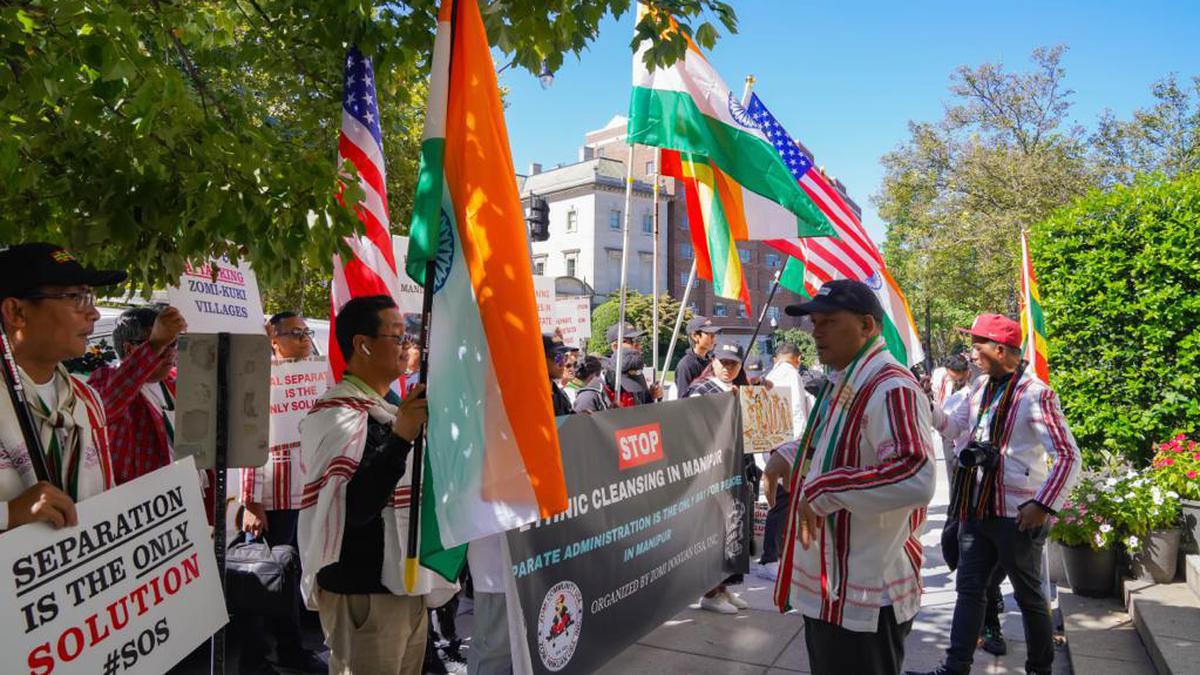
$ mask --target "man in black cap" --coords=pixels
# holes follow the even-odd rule
[[[562,376],[563,369],[562,361],[572,349],[554,341],[553,335],[542,334],[543,345],[552,393],[553,410],[555,416],[574,414],[573,406],[569,398],[562,390],[558,383]]]
[[[0,248],[0,315],[7,338],[33,421],[33,439],[23,435],[12,396],[0,394],[0,532],[34,521],[45,521],[56,527],[78,523],[74,503],[102,492],[114,484],[106,427],[106,413],[101,397],[81,379],[69,375],[62,362],[83,355],[99,312],[95,309],[93,288],[121,283],[127,275],[123,272],[98,270],[82,266],[68,251],[50,243],[28,243]],[[35,477],[29,456],[38,451],[44,455],[51,481],[66,487],[61,490]]]
[[[677,365],[675,373],[675,384],[679,399],[686,397],[692,381],[702,373],[712,360],[712,350],[715,344],[716,338],[721,329],[706,317],[697,316],[687,323],[687,334],[692,346]]]
[[[777,607],[797,609],[803,617],[812,673],[900,673],[904,656],[904,644],[921,601],[922,546],[918,537],[935,484],[934,448],[929,400],[910,371],[891,356],[881,335],[883,309],[870,287],[858,281],[837,280],[826,283],[809,302],[787,307],[788,315],[812,315],[815,341],[820,361],[835,371],[817,396],[816,411],[803,437],[791,483],[788,519],[775,593]]]
[[[626,322],[621,337],[623,341],[620,351],[621,366],[619,370],[621,374],[620,394],[621,400],[617,403],[617,407],[627,407],[652,403],[662,399],[662,388],[658,383],[648,384],[643,373],[644,362],[638,341],[645,333]],[[606,336],[610,343],[613,355],[609,360],[609,364],[605,374],[606,385],[615,391],[616,374],[618,370],[615,365],[618,351],[618,323],[607,328]]]

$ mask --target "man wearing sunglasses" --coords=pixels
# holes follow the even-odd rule
[[[272,316],[268,323],[268,331],[270,335],[274,358],[293,360],[304,359],[313,355],[314,349],[313,338],[316,332],[309,328],[303,316],[293,311],[283,311]]]
[[[99,313],[94,306],[93,288],[118,284],[126,278],[125,272],[86,268],[60,246],[44,243],[28,243],[0,248],[0,314],[26,395],[38,440],[45,455],[47,469],[63,489],[36,480],[30,459],[30,449],[21,431],[11,397],[0,394],[0,531],[41,520],[57,527],[78,524],[75,502],[98,494],[114,485],[105,408],[100,395],[81,379],[69,375],[62,362],[83,355]]]

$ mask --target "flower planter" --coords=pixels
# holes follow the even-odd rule
[[[1113,547],[1096,550],[1087,545],[1079,546],[1062,545],[1062,555],[1068,584],[1075,594],[1090,597],[1107,597],[1111,595],[1114,586],[1116,573],[1116,553]]]
[[[1175,580],[1181,535],[1181,531],[1177,529],[1159,530],[1151,532],[1141,544],[1140,550],[1131,556],[1132,571],[1139,580],[1148,581],[1159,584],[1170,583]]]
[[[1191,553],[1200,552],[1200,546],[1197,545],[1200,540],[1200,501],[1186,500],[1181,500],[1181,508],[1184,522],[1183,531],[1185,535],[1183,545],[1186,552]]]

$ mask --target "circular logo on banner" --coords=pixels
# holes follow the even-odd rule
[[[538,615],[538,647],[539,655],[544,666],[549,671],[556,672],[564,668],[573,656],[580,637],[583,608],[583,599],[580,589],[573,582],[564,580],[551,587],[545,597]]]
[[[881,276],[877,271],[862,281],[872,290],[878,292],[883,288],[883,280]]]
[[[742,554],[744,546],[744,529],[743,525],[746,512],[745,505],[740,501],[736,500],[732,503],[732,508],[726,519],[725,546],[724,554],[727,561],[734,561]]]

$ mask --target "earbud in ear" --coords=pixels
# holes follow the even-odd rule
[[[371,353],[369,349],[366,345],[362,345],[362,350],[365,355],[369,356]]]

